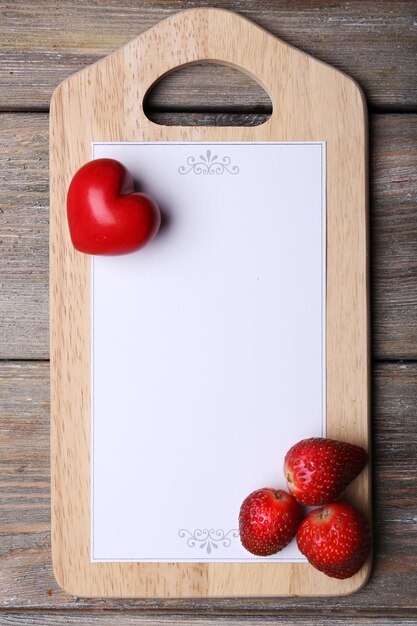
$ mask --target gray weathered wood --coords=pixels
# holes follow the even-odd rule
[[[219,0],[214,5],[237,11],[288,42],[347,72],[362,85],[373,107],[409,109],[417,106],[416,55],[417,49],[416,26],[417,9],[414,0],[352,0],[348,2],[341,0],[325,3],[320,0],[281,0],[274,2],[230,0]],[[181,9],[202,4],[187,0],[170,0],[162,3],[155,0],[108,0],[104,2],[77,2],[73,0],[52,0],[47,3],[37,0],[16,0],[3,3],[0,52],[0,106],[4,109],[47,109],[53,88],[68,76],[109,53],[168,15]],[[202,110],[212,106],[222,110],[238,107],[240,111],[255,107],[266,108],[268,101],[259,89],[253,88],[250,81],[225,68],[203,71],[197,67],[169,77],[164,86],[155,90],[151,102],[152,107]]]
[[[146,626],[206,626],[214,623],[218,626],[243,626],[250,623],[254,626],[267,626],[278,623],[276,615],[259,615],[255,614],[235,616],[212,616],[193,614],[169,615],[162,615],[154,612],[150,615],[127,612],[121,613],[108,612],[103,613],[85,612],[73,614],[73,612],[67,611],[61,614],[41,612],[31,613],[12,613],[0,614],[0,625],[5,626]],[[408,616],[346,616],[340,615],[331,617],[315,613],[314,617],[310,615],[282,616],[279,620],[279,626],[311,626],[319,623],[325,626],[375,626],[415,626],[417,617],[412,615]]]
[[[49,356],[48,287],[48,191],[49,183],[47,137],[48,129],[47,115],[27,114],[23,115],[0,115],[0,325],[0,358],[44,358]]]
[[[0,311],[0,358],[13,358],[24,359],[49,357],[48,314],[48,122],[46,114],[0,114]],[[417,358],[417,352],[417,194],[417,115],[374,115],[371,119],[371,236],[373,326],[372,330],[374,354],[377,358]],[[248,115],[159,113],[156,118],[163,123],[231,124],[263,121],[264,117],[257,115],[254,120]]]
[[[355,595],[337,598],[242,599],[208,600],[92,600],[70,597],[58,589],[52,575],[49,530],[49,364],[40,362],[28,363],[4,362],[0,364],[0,439],[2,443],[0,461],[0,509],[2,520],[0,539],[0,607],[18,608],[61,609],[106,608],[155,609],[166,611],[197,611],[207,618],[207,611],[226,615],[232,612],[248,611],[279,616],[283,610],[330,612],[385,611],[417,609],[417,560],[417,526],[416,522],[417,484],[415,477],[415,452],[417,444],[417,433],[414,422],[417,409],[417,363],[375,365],[374,373],[373,447],[375,560],[372,578],[366,587]]]
[[[373,351],[376,358],[417,358],[417,152],[417,115],[404,117],[398,116],[372,116],[370,131],[370,189],[371,281],[372,330]]]

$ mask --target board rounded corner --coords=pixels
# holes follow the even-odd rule
[[[355,580],[353,586],[346,590],[336,594],[333,594],[341,597],[346,596],[350,596],[355,594],[361,591],[368,583],[370,579],[372,572],[372,563],[373,565],[372,555],[370,555],[366,562],[361,569],[355,576]],[[349,579],[346,580],[349,581]]]
[[[52,559],[52,565],[53,575],[56,583],[60,589],[65,593],[71,596],[82,597],[83,595],[79,589],[71,587],[75,579],[77,581],[77,577],[71,575],[71,571],[67,568],[65,575],[62,568],[57,560],[53,554]]]

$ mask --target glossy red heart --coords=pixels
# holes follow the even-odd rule
[[[112,159],[99,159],[88,162],[77,171],[70,184],[67,196],[67,211],[69,227],[72,242],[75,248],[84,253],[100,255],[115,255],[128,253],[140,249],[153,238],[159,229],[161,218],[159,208],[152,198],[142,193],[134,192],[134,186],[131,174],[120,162]]]

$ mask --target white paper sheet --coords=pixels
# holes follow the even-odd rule
[[[325,214],[325,143],[152,143],[93,143],[93,158],[110,157],[121,161],[133,174],[138,190],[151,194],[163,210],[164,224],[156,239],[141,251],[121,257],[92,257],[92,358],[91,531],[92,561],[265,561],[248,553],[241,545],[237,534],[240,503],[253,490],[266,486],[285,488],[282,466],[287,448],[304,437],[325,435]],[[304,561],[294,540],[286,549],[267,559],[271,561]]]

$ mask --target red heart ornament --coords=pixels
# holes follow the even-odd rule
[[[133,179],[129,171],[118,161],[104,158],[88,162],[76,172],[69,186],[67,197],[67,211],[70,234],[74,247],[81,252],[98,255],[114,255],[130,253],[141,248],[155,236],[160,226],[161,218],[158,206],[148,195],[134,191]]]

